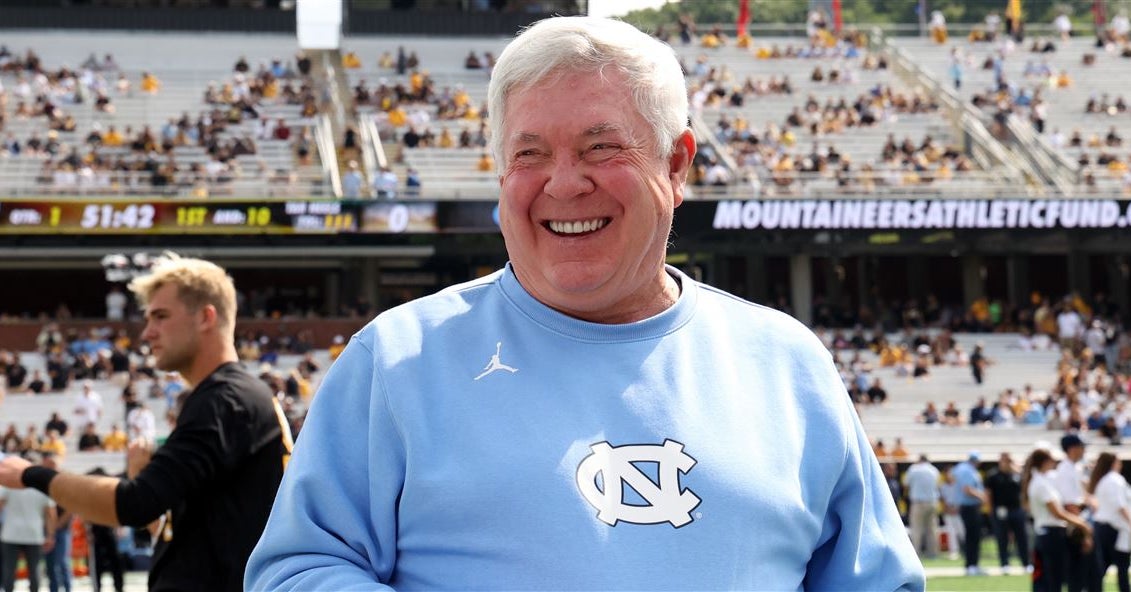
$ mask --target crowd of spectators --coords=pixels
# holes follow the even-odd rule
[[[268,104],[300,105],[303,118],[317,113],[316,95],[308,78],[310,63],[303,55],[298,56],[299,71],[277,59],[253,72],[243,56],[236,62],[230,80],[209,84],[203,95],[204,108],[194,118],[186,111],[157,130],[143,124],[105,124],[101,120],[115,114],[114,97],[133,96],[133,86],[110,54],[99,60],[92,54],[77,71],[64,67],[47,71],[32,49],[20,60],[0,46],[0,70],[17,77],[10,90],[0,85],[0,131],[7,119],[44,119],[43,129],[33,128],[28,137],[20,138],[10,131],[4,134],[0,157],[42,159],[37,181],[42,191],[70,193],[167,193],[207,197],[235,179],[248,178],[264,181],[283,193],[296,182],[291,167],[270,169],[262,159],[243,160],[239,157],[258,154],[258,140],[290,140],[295,152],[295,164],[311,164],[312,140],[309,125],[295,129],[282,118],[261,118],[261,109]],[[78,109],[88,102],[96,115],[84,135],[80,134],[74,116],[63,109]],[[139,83],[141,93],[160,93],[161,83],[152,73],[144,72]],[[184,146],[202,148],[206,158],[177,158],[176,149]],[[252,119],[258,121],[253,130],[244,124]],[[115,84],[107,82],[117,74]]]

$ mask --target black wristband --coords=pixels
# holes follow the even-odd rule
[[[58,471],[47,467],[35,465],[26,468],[21,475],[21,480],[23,485],[37,490],[49,496],[49,486],[52,480],[58,475]]]

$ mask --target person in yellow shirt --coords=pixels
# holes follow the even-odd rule
[[[351,51],[342,56],[342,66],[349,69],[356,69],[361,68],[361,62],[359,56],[355,52]]]
[[[460,85],[452,98],[453,103],[458,110],[465,108],[470,104],[470,98],[467,92]]]
[[[126,450],[128,441],[125,432],[121,430],[117,424],[112,424],[110,431],[102,440],[103,450],[111,452],[117,452]]]
[[[161,84],[158,78],[149,72],[143,72],[140,85],[142,91],[151,94],[156,94],[160,88]]]
[[[345,348],[345,341],[343,335],[336,335],[333,339],[331,346],[329,348],[329,356],[332,361],[337,359]]]
[[[450,148],[454,146],[454,140],[448,128],[443,128],[438,139],[438,146],[442,148]]]
[[[388,111],[388,120],[390,125],[394,127],[404,127],[407,123],[407,114],[401,106],[397,105]]]
[[[121,134],[117,131],[115,126],[111,125],[102,137],[102,143],[104,146],[113,147],[121,146],[124,140]]]
[[[60,436],[57,430],[52,429],[47,431],[47,437],[40,447],[40,452],[49,452],[54,454],[58,457],[63,457],[66,453],[66,445]]]
[[[279,87],[277,79],[272,78],[272,79],[265,83],[262,88],[262,97],[265,99],[274,99],[278,97]]]
[[[909,458],[910,454],[908,450],[904,446],[902,438],[896,438],[894,447],[890,454],[893,459],[902,460]]]
[[[410,76],[410,90],[413,95],[418,96],[421,94],[424,84],[424,76],[418,71],[414,70]]]
[[[483,152],[477,163],[477,170],[481,172],[490,172],[494,170],[495,164],[489,153]]]

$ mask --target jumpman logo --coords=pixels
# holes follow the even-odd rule
[[[519,369],[503,364],[500,359],[501,342],[497,342],[496,352],[492,357],[482,372],[474,380],[478,381],[480,379],[496,371],[506,371],[513,374]]]

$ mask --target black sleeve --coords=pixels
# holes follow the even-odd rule
[[[249,448],[249,421],[246,409],[235,403],[235,399],[224,396],[217,392],[194,393],[195,405],[186,405],[175,428],[164,445],[157,450],[150,462],[134,480],[123,479],[117,486],[115,503],[119,523],[129,526],[142,526],[151,522],[185,498],[192,497],[214,480],[228,472],[247,455]]]

